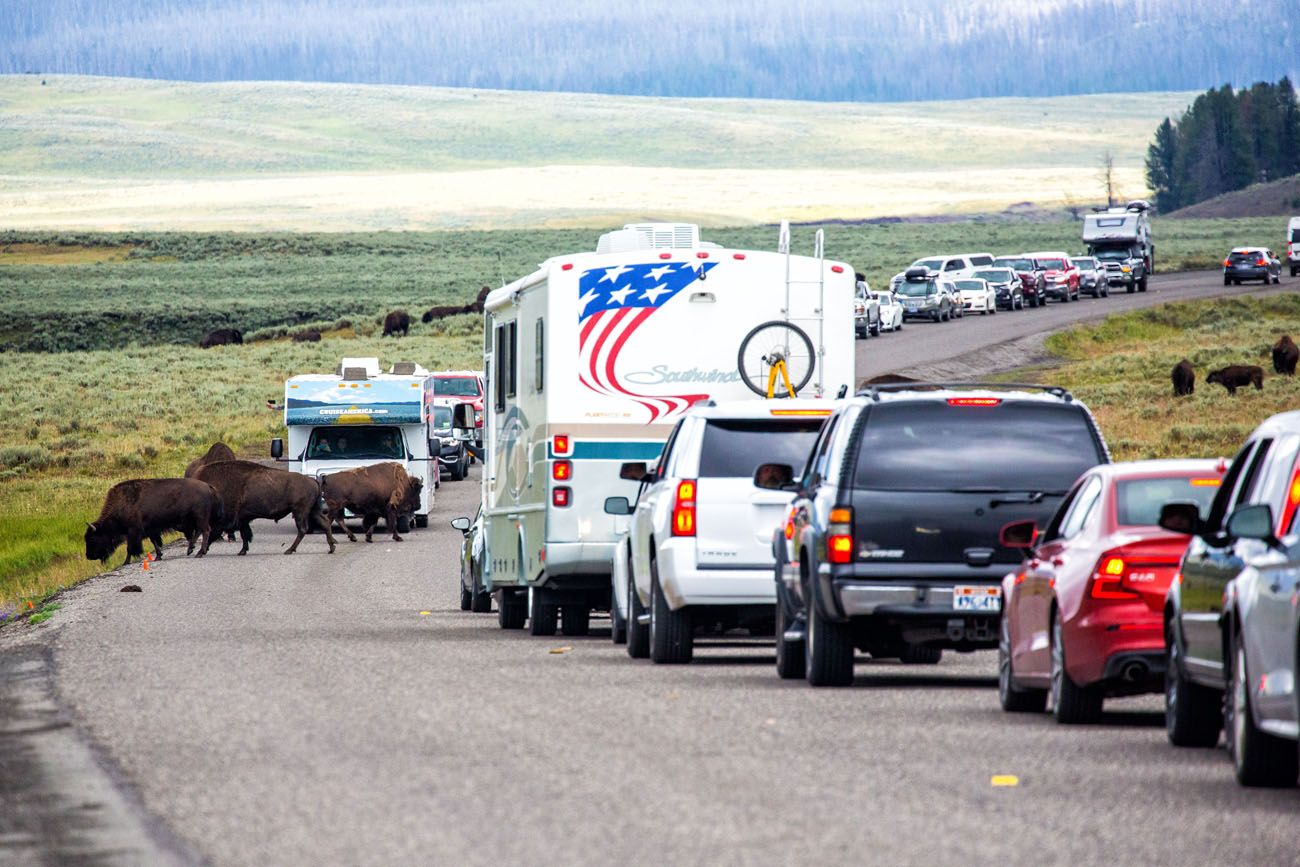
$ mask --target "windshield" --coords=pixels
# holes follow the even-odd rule
[[[452,416],[452,408],[445,406],[434,406],[431,425],[435,429],[450,429],[453,423]]]
[[[1002,283],[1011,282],[1014,278],[1014,272],[1008,269],[991,269],[985,270],[977,271],[974,276],[988,281],[994,283]]]
[[[914,283],[902,282],[896,290],[897,294],[909,297],[922,297],[930,294],[934,294],[935,291],[933,283],[927,281]]]
[[[960,280],[955,282],[959,290],[969,292],[981,292],[985,291],[986,284],[980,281],[974,280]]]
[[[1254,260],[1258,258],[1263,258],[1263,253],[1258,251],[1239,250],[1230,252],[1230,261],[1239,261]]]
[[[1161,509],[1165,503],[1175,501],[1192,501],[1197,503],[1203,521],[1208,515],[1209,507],[1219,488],[1220,480],[1216,474],[1210,473],[1201,476],[1137,479],[1118,482],[1116,487],[1117,523],[1122,526],[1157,526]]]
[[[336,428],[314,428],[307,450],[307,458],[318,460],[369,459],[387,459],[404,460],[406,455],[401,431],[394,427],[357,426],[352,427],[341,426]]]
[[[1096,257],[1100,260],[1124,260],[1129,258],[1129,251],[1122,249],[1109,249],[1096,252]]]
[[[1035,269],[1032,260],[1027,258],[1001,258],[994,261],[995,266],[1004,266],[1019,271],[1031,271]]]
[[[479,392],[477,379],[472,377],[440,377],[435,379],[434,386],[434,394],[441,396],[468,396],[475,397],[479,396]]]
[[[762,463],[780,463],[799,468],[804,466],[824,420],[821,416],[790,421],[752,420],[710,420],[706,428],[701,449],[699,474],[700,478],[750,478]]]
[[[1048,270],[1063,270],[1067,267],[1064,261],[1060,259],[1041,259],[1039,262],[1039,267]]]
[[[1095,268],[1096,264],[1095,260],[1088,258],[1077,258],[1072,260],[1073,264],[1082,269],[1088,269],[1090,270]]]
[[[1051,403],[1004,401],[995,406],[951,406],[944,402],[882,404],[870,409],[859,445],[855,486],[866,489],[904,491],[1038,492],[1063,494],[1084,471],[1105,459],[1083,411],[1077,406]]]
[[[943,259],[924,259],[922,260],[918,260],[910,266],[912,268],[923,267],[933,271],[941,270],[943,263]]]

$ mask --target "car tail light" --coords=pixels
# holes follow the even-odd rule
[[[951,398],[947,399],[948,405],[954,407],[983,407],[998,406],[1001,402],[1001,398],[962,397],[964,398]]]
[[[567,460],[556,460],[552,465],[552,478],[556,481],[568,481],[572,478],[573,466],[571,461]]]
[[[1092,577],[1090,595],[1093,599],[1108,600],[1131,599],[1139,598],[1140,594],[1122,585],[1127,565],[1122,557],[1104,555],[1099,561]]]
[[[852,562],[853,546],[853,510],[849,507],[835,507],[830,511],[827,541],[827,560],[833,564],[847,564]]]
[[[696,533],[696,480],[683,480],[678,483],[672,515],[671,535],[681,537],[694,537]]]
[[[1261,267],[1265,266],[1268,264],[1267,260],[1263,258],[1259,258],[1255,264]]]
[[[1222,262],[1224,267],[1228,267],[1232,264],[1231,263],[1230,259],[1224,258],[1226,259]]]
[[[561,457],[567,456],[571,454],[572,443],[570,437],[564,434],[558,434],[553,437],[552,442],[552,451],[554,455]]]
[[[1279,536],[1286,534],[1300,504],[1300,465],[1293,472],[1282,514],[1277,525],[1276,532]]]
[[[1110,601],[1140,599],[1139,589],[1145,588],[1163,593],[1169,585],[1163,580],[1178,568],[1179,556],[1153,552],[1136,552],[1114,549],[1102,555],[1096,566],[1090,583],[1089,594],[1092,599]],[[1178,580],[1176,575],[1171,580]]]
[[[557,508],[567,508],[571,503],[571,488],[564,486],[558,486],[552,489],[552,505]]]

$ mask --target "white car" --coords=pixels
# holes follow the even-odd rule
[[[995,256],[989,253],[962,253],[926,257],[916,260],[909,268],[925,267],[931,271],[941,273],[948,278],[955,279],[965,277],[977,269],[991,266]]]
[[[977,311],[984,315],[997,313],[996,292],[989,282],[980,278],[965,278],[956,280],[955,284],[959,292],[964,309],[973,312]]]
[[[880,325],[882,330],[891,332],[899,330],[903,327],[903,317],[904,309],[902,304],[891,291],[877,293],[880,309]]]
[[[773,533],[783,522],[794,491],[762,489],[755,484],[754,472],[764,463],[803,465],[833,402],[826,400],[777,400],[694,407],[686,413],[671,434],[656,465],[623,464],[624,478],[641,477],[643,486],[633,509],[627,544],[626,573],[626,634],[628,655],[661,663],[683,663],[691,661],[696,630],[720,633],[741,627],[753,635],[771,635],[775,621]],[[606,508],[612,514],[628,504],[610,502]]]

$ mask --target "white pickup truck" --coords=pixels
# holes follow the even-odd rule
[[[664,663],[690,662],[696,631],[718,634],[740,627],[760,636],[773,633],[775,612],[773,531],[784,523],[792,493],[757,488],[753,475],[760,464],[778,462],[802,467],[823,422],[834,406],[829,400],[778,400],[693,407],[678,423],[655,466],[624,464],[624,477],[641,476],[642,487],[635,506],[628,510],[625,502],[607,504],[607,511],[631,511],[627,556],[618,559],[626,564],[626,577],[626,631],[629,656]]]

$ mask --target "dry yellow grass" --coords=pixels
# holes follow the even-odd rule
[[[14,243],[0,246],[0,265],[83,265],[122,261],[130,254],[132,247],[128,245],[94,247],[31,243]]]

